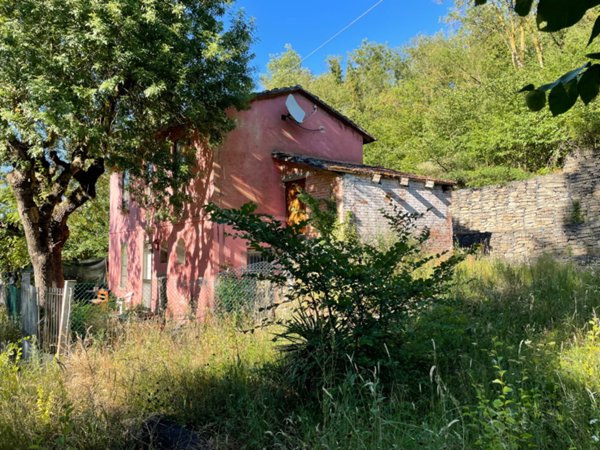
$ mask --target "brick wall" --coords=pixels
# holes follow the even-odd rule
[[[316,199],[322,199],[324,200],[335,199],[337,182],[337,175],[333,173],[324,171],[313,171],[306,179],[306,187],[305,185],[306,192]]]
[[[587,261],[600,257],[600,151],[578,153],[569,158],[561,172],[521,182],[514,182],[507,185],[455,191],[453,195],[452,214],[454,221],[454,231],[457,239],[469,242],[481,237],[488,239],[489,250],[493,254],[511,259],[526,259],[546,253]]]
[[[349,212],[353,215],[359,234],[366,238],[375,238],[389,233],[388,221],[381,215],[380,209],[392,213],[395,205],[406,211],[423,215],[417,222],[417,229],[430,228],[431,237],[428,243],[428,249],[433,252],[439,252],[450,250],[453,244],[452,223],[449,213],[449,208],[452,192],[437,185],[432,189],[426,188],[424,183],[411,180],[408,186],[401,186],[400,180],[391,178],[382,178],[379,183],[374,183],[368,176],[342,175],[340,181],[340,190],[341,204],[340,213],[343,217]]]

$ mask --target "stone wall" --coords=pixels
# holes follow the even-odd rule
[[[423,215],[417,222],[417,229],[428,227],[431,233],[431,237],[428,243],[428,249],[433,252],[439,252],[450,250],[453,244],[452,225],[448,210],[450,205],[451,193],[449,189],[436,185],[432,189],[424,187],[426,183],[410,180],[408,187],[401,185],[399,179],[391,178],[381,178],[379,183],[373,182],[370,176],[347,175],[340,175],[340,182],[339,196],[341,197],[340,214],[343,218],[349,211],[353,215],[359,234],[366,238],[374,238],[382,236],[389,232],[388,222],[379,211],[383,210],[392,213],[395,205],[402,210]]]
[[[481,241],[493,255],[522,260],[548,253],[560,256],[586,260],[594,259],[600,256],[600,151],[578,153],[569,158],[561,172],[520,182],[514,182],[504,186],[492,186],[479,189],[458,190],[453,193],[451,212],[454,224],[454,233],[457,240],[466,244]]]

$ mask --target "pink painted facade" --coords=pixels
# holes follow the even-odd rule
[[[201,316],[211,305],[213,276],[225,268],[245,266],[247,259],[246,245],[241,241],[226,237],[224,227],[205,220],[200,206],[212,201],[226,208],[238,207],[250,201],[259,204],[259,212],[270,214],[282,220],[286,217],[285,188],[280,170],[272,158],[273,151],[283,151],[361,164],[363,159],[363,143],[372,141],[371,137],[354,124],[340,116],[303,90],[297,89],[292,92],[305,111],[312,111],[315,104],[319,107],[305,122],[302,128],[291,120],[282,120],[282,115],[287,114],[285,102],[290,90],[259,95],[252,101],[250,109],[235,113],[236,128],[228,134],[221,147],[213,152],[205,151],[198,142],[199,164],[198,176],[190,187],[193,200],[186,208],[183,222],[176,224],[156,224],[149,222],[145,214],[132,202],[127,211],[122,208],[123,196],[120,174],[113,174],[111,180],[109,263],[109,287],[118,297],[133,293],[131,301],[133,305],[142,304],[153,309],[157,309],[160,288],[170,293],[166,310],[168,316],[179,317],[191,314]]]
[[[179,224],[154,223],[133,203],[123,210],[122,177],[113,173],[111,180],[109,263],[109,287],[118,297],[132,293],[130,306],[141,304],[152,309],[163,308],[168,316],[177,318],[193,316],[200,318],[213,306],[215,275],[227,268],[245,267],[249,259],[245,242],[228,237],[226,228],[212,223],[204,217],[201,206],[213,202],[224,208],[237,208],[248,202],[257,203],[259,213],[270,214],[283,221],[287,218],[286,181],[305,179],[305,190],[317,198],[336,198],[340,219],[350,213],[358,219],[357,225],[366,231],[382,229],[382,224],[371,219],[379,216],[378,210],[397,197],[400,206],[425,214],[423,225],[432,227],[433,235],[438,235],[436,250],[449,250],[452,246],[452,224],[447,210],[450,200],[452,183],[363,165],[363,145],[374,140],[369,134],[311,94],[298,87],[258,94],[248,110],[233,113],[237,126],[226,137],[222,146],[214,151],[207,150],[198,142],[198,175],[189,188],[192,200],[186,207],[184,218]],[[285,101],[291,92],[309,116],[301,126],[289,119],[283,120],[287,112]]]

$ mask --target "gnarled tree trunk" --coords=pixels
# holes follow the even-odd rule
[[[88,200],[96,196],[95,186],[98,179],[104,172],[104,160],[97,159],[85,170],[78,164],[68,163],[58,160],[56,155],[52,155],[62,169],[59,174],[48,177],[52,182],[43,186],[47,189],[48,185],[51,189],[49,194],[43,195],[39,179],[40,173],[35,171],[33,162],[26,169],[15,169],[7,174],[7,179],[15,196],[17,207],[21,220],[34,273],[34,280],[40,307],[44,308],[47,303],[48,289],[54,287],[63,287],[64,280],[62,252],[69,235],[67,221],[70,215]],[[73,178],[79,184],[76,188],[70,184]],[[68,194],[69,187],[73,188]]]

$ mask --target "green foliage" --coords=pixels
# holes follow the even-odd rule
[[[101,339],[107,335],[110,331],[115,318],[116,305],[112,297],[109,302],[97,305],[93,304],[88,301],[81,301],[73,303],[71,311],[71,331],[73,335],[82,339],[86,339],[91,337],[95,337]]]
[[[309,70],[301,66],[302,61],[300,55],[294,50],[290,44],[286,44],[285,48],[285,52],[275,55],[271,55],[271,60],[267,63],[268,74],[261,76],[260,81],[262,85],[269,89],[278,87],[291,86],[298,84],[307,84],[312,76]]]
[[[581,206],[581,202],[578,200],[574,200],[571,205],[571,208],[569,216],[567,220],[567,225],[579,225],[584,223],[585,219],[583,211]]]
[[[560,369],[564,374],[566,378],[585,387],[591,391],[596,392],[600,387],[600,320],[596,315],[587,323],[587,328],[583,328],[578,334],[577,340],[575,344],[570,346],[561,354],[559,364]]]
[[[234,317],[240,319],[247,317],[254,307],[253,301],[256,295],[256,279],[250,276],[239,275],[232,272],[231,273],[221,274],[215,288],[216,308],[216,313],[221,317]]]
[[[498,166],[484,167],[486,166],[469,171],[456,171],[452,173],[452,177],[462,184],[474,188],[490,185],[494,185],[503,184],[514,181],[518,181],[527,179],[532,175],[520,169],[503,166]]]
[[[0,306],[0,351],[8,344],[13,343],[17,343],[22,336],[21,335],[19,324],[18,322],[8,317],[7,311],[4,306]]]
[[[109,197],[109,188],[108,177],[99,180],[97,188],[98,194],[96,201],[87,203],[72,214],[69,223],[70,238],[64,248],[63,256],[66,261],[74,261],[106,257],[108,250]],[[14,196],[9,187],[0,183],[0,274],[13,272],[30,266],[30,260],[27,248],[27,244],[18,212]]]
[[[536,448],[534,437],[535,428],[542,414],[541,407],[543,393],[539,385],[529,382],[526,367],[511,373],[508,369],[503,357],[495,347],[490,353],[491,361],[496,377],[491,381],[492,387],[491,392],[481,386],[476,387],[477,404],[466,409],[466,415],[470,420],[475,444],[480,448],[509,448],[513,449]],[[517,361],[512,361],[513,364],[524,365],[524,357],[520,356]],[[516,376],[516,380],[510,379]]]
[[[582,49],[588,39],[593,20],[586,15],[578,25],[554,34],[539,32],[533,16],[521,17],[510,8],[510,2],[499,0],[490,1],[487,7],[474,7],[471,0],[456,0],[454,9],[446,19],[448,32],[430,36],[420,36],[404,48],[397,49],[367,41],[343,58],[331,58],[328,72],[284,80],[279,66],[270,66],[270,73],[262,81],[267,88],[300,83],[370,131],[379,140],[365,147],[365,159],[367,163],[444,178],[456,178],[471,186],[516,180],[561,166],[565,157],[574,147],[595,145],[600,123],[600,107],[593,102],[586,106],[578,102],[569,112],[554,118],[547,110],[533,115],[516,92],[518,88],[531,82],[556,77],[574,67],[581,66]],[[595,84],[586,79],[598,68],[582,70],[579,91],[587,99],[595,93]],[[534,91],[527,91],[531,106],[542,108],[545,97]],[[298,64],[302,57],[290,49],[279,58],[294,58]]]
[[[78,261],[97,258],[105,258],[108,254],[109,220],[109,204],[110,198],[108,178],[103,178],[99,180],[97,187],[97,198],[92,202],[88,202],[72,214],[69,223],[69,227],[70,235],[63,251],[63,258],[67,261]]]
[[[600,65],[589,62],[578,68],[570,71],[551,83],[545,84],[536,88],[533,84],[528,84],[520,92],[527,92],[526,99],[527,106],[533,111],[540,111],[546,106],[546,92],[549,92],[548,99],[549,108],[554,116],[566,113],[573,107],[579,97],[586,105],[596,98],[600,90]],[[538,0],[535,9],[537,27],[544,32],[558,32],[566,28],[570,28],[583,20],[589,10],[599,5],[598,1],[581,0],[566,2],[562,2],[554,0]],[[514,12],[522,17],[529,15],[534,5],[534,0],[516,0],[514,7]],[[591,44],[600,33],[600,15],[595,22],[587,46]],[[591,59],[600,59],[600,55],[596,53],[590,53],[585,56]],[[475,0],[476,5],[487,4],[487,0]]]
[[[232,12],[230,0],[107,0],[21,0],[0,2],[0,33],[3,42],[0,53],[0,166],[16,198],[36,277],[40,283],[61,282],[61,252],[69,234],[67,224],[71,215],[97,195],[97,183],[107,169],[129,172],[133,181],[131,185],[138,203],[143,206],[154,206],[159,217],[178,214],[186,199],[185,187],[193,176],[197,149],[191,145],[176,146],[176,142],[200,142],[210,149],[234,125],[227,115],[228,108],[245,108],[252,83],[249,67],[252,26],[243,16]],[[86,239],[75,244],[66,254],[93,254],[102,247]],[[89,228],[84,215],[75,225],[82,233]]]
[[[12,272],[26,267],[29,263],[29,257],[27,249],[13,195],[9,188],[5,183],[3,178],[0,174],[0,277],[7,272]]]
[[[295,384],[308,388],[321,385],[327,377],[342,378],[352,363],[362,369],[380,368],[387,378],[398,368],[407,320],[442,295],[454,267],[461,258],[457,254],[437,262],[434,256],[421,255],[421,246],[429,237],[428,230],[415,235],[413,214],[398,212],[393,216],[386,216],[396,240],[384,248],[355,239],[340,239],[330,226],[321,226],[317,236],[310,237],[303,235],[303,230],[311,221],[287,227],[272,217],[254,213],[256,206],[248,203],[239,210],[226,210],[213,205],[206,207],[212,221],[232,226],[237,236],[246,240],[251,248],[261,251],[264,258],[278,266],[274,273],[266,276],[274,282],[287,285],[287,298],[294,306],[290,319],[283,321],[284,331],[278,336],[288,343],[284,349]]]

